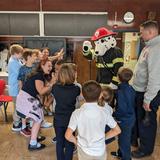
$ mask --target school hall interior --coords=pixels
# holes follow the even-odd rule
[[[104,27],[117,33],[116,37],[117,45],[123,52],[124,66],[133,70],[136,64],[144,44],[140,39],[139,28],[140,24],[148,20],[153,20],[157,21],[160,27],[160,0],[147,0],[143,1],[135,0],[78,0],[0,0],[0,79],[5,80],[6,84],[4,93],[0,97],[8,96],[8,63],[10,56],[9,51],[9,47],[14,44],[18,44],[26,48],[36,49],[49,48],[49,56],[54,56],[63,48],[64,53],[63,57],[66,62],[71,62],[77,64],[77,82],[81,84],[89,80],[96,80],[97,71],[95,60],[87,60],[83,55],[82,47],[85,40],[90,40],[97,28]],[[12,131],[13,120],[12,115],[14,111],[13,103],[10,99],[5,102],[0,98],[0,160],[56,160],[56,144],[52,142],[55,135],[55,131],[53,127],[48,128],[44,127],[40,129],[40,134],[46,137],[44,143],[47,147],[43,150],[31,152],[27,149],[27,145],[30,139],[25,137],[18,132]],[[140,159],[143,160],[160,160],[160,108],[157,112],[157,130],[155,146],[152,155]],[[107,152],[107,160],[117,160],[109,153],[116,150],[118,146],[117,139],[106,146]],[[45,115],[45,121],[53,124],[53,116]],[[75,152],[73,156],[73,160],[78,160],[77,152]],[[132,151],[137,148],[132,147]],[[139,159],[133,158],[131,160],[137,160]],[[93,42],[90,43],[94,46]]]

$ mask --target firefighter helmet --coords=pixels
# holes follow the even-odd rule
[[[91,38],[91,40],[95,41],[104,37],[111,36],[112,35],[116,35],[117,33],[111,31],[104,27],[101,27],[100,29],[99,27]]]

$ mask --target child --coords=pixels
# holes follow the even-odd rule
[[[113,114],[117,121],[120,127],[122,132],[121,133],[118,137],[118,142],[119,148],[117,152],[111,152],[112,155],[122,159],[123,160],[131,160],[131,132],[135,122],[135,90],[130,86],[128,82],[132,77],[133,73],[130,69],[126,68],[120,68],[118,72],[118,77],[120,82],[121,82],[118,88],[116,95],[116,99],[117,103],[115,112]]]
[[[53,63],[53,61],[63,59],[64,52],[63,48],[58,52],[53,55],[55,56],[50,56],[49,49],[48,47],[45,47],[41,49],[42,55],[49,58],[49,61],[50,59]]]
[[[40,127],[44,117],[42,106],[40,101],[39,96],[43,95],[49,91],[55,83],[56,79],[57,78],[53,77],[52,78],[50,82],[46,87],[45,85],[45,81],[44,74],[49,74],[52,68],[52,64],[50,60],[46,59],[40,62],[39,65],[36,70],[33,70],[28,78],[23,85],[17,97],[16,106],[17,114],[23,118],[29,118],[33,120],[33,125],[31,131],[31,137],[30,142],[28,146],[29,151],[38,150],[45,148],[45,144],[41,144],[38,142],[43,140],[42,139],[38,139],[38,135]]]
[[[78,86],[79,86],[79,87],[81,91],[82,87],[81,84],[77,82],[78,75],[77,74],[77,65],[74,63],[70,63],[70,64],[75,72],[75,80],[74,84]],[[85,101],[81,93],[77,98],[76,101],[76,106],[75,104],[76,108],[76,109],[80,107]]]
[[[44,57],[48,57],[50,61],[51,60],[53,65],[54,62],[55,64],[55,61],[62,60],[63,58],[63,56],[64,52],[62,48],[59,53],[58,51],[54,56],[49,56],[49,48],[46,47],[41,49],[42,53],[44,56]],[[51,105],[52,103],[53,105],[53,96],[49,93],[47,94],[43,97],[43,103],[45,107],[44,110],[45,108],[44,112],[47,114],[45,115],[53,115],[53,114],[50,107]],[[47,82],[49,78],[49,77],[50,76],[46,77],[46,84]],[[51,74],[53,72],[53,68],[52,70]]]
[[[9,89],[8,87],[9,95],[13,97],[14,108],[13,119],[13,124],[12,131],[20,131],[21,129],[21,121],[19,117],[18,117],[16,113],[15,104],[16,98],[19,92],[19,90],[18,79],[17,79],[19,72],[20,67],[21,69],[22,63],[20,61],[23,51],[23,47],[19,46],[21,45],[15,44],[10,47],[10,52],[11,56],[8,63],[8,83]]]
[[[102,91],[100,97],[98,101],[98,103],[100,106],[104,106],[107,112],[108,111],[112,116],[113,110],[111,106],[110,106],[112,102],[114,96],[114,92],[112,88],[108,86],[102,86]]]
[[[30,72],[31,74],[31,72],[34,67],[34,65],[33,65],[35,62],[37,58],[37,57],[36,53],[32,52],[32,50],[30,49],[25,49],[22,55],[23,59],[25,60],[25,64],[22,66],[21,67],[19,71],[18,77],[19,83],[19,88],[21,89],[23,85],[23,84],[27,78],[27,76]]]
[[[58,75],[58,83],[54,85],[52,92],[56,102],[55,111],[54,121],[54,125],[56,136],[56,140],[57,140],[56,144],[56,148],[57,160],[72,160],[73,154],[74,144],[71,143],[66,140],[65,139],[65,132],[67,128],[70,118],[70,117],[72,113],[75,109],[76,99],[80,94],[80,88],[76,85],[74,84],[75,80],[75,72],[70,64],[64,63],[60,68]]]
[[[104,107],[100,107],[97,103],[100,95],[101,93],[101,86],[95,81],[87,81],[82,87],[82,93],[84,98],[86,102],[80,108],[73,112],[69,123],[68,128],[65,134],[65,138],[69,141],[73,143],[78,146],[78,156],[79,160],[94,160],[92,159],[101,160],[106,160],[106,154],[105,139],[107,139],[115,136],[119,134],[120,133],[120,129],[117,124],[113,117],[104,110]],[[106,125],[110,126],[111,130],[105,135],[104,131]],[[77,128],[78,134],[77,140],[76,138],[73,134],[73,133]]]
[[[19,81],[19,88],[22,89],[22,87],[25,82],[27,78],[27,75],[30,74],[34,67],[34,65],[33,65],[35,62],[37,58],[36,54],[29,49],[25,49],[22,55],[22,56],[25,61],[25,65],[21,66],[20,70],[19,71],[18,79]],[[23,135],[27,137],[28,137],[32,134],[31,133],[27,126],[26,125],[26,120],[22,118],[22,128],[20,132]]]
[[[98,102],[99,105],[104,107],[104,108],[107,113],[108,114],[112,115],[113,114],[113,110],[111,106],[110,106],[112,103],[114,95],[114,92],[112,88],[108,86],[102,86],[102,91],[99,99]],[[112,137],[112,138],[105,140],[105,143],[106,145],[114,141],[115,139],[115,137]],[[105,133],[107,133],[111,128],[107,125],[106,125],[105,129]]]
[[[59,60],[53,61],[52,63],[53,65],[53,71],[57,76],[58,74],[60,69],[63,63],[64,65],[65,61],[62,59]],[[53,103],[53,113],[54,115],[55,111],[56,102],[54,98]],[[56,137],[53,137],[52,139],[52,143],[54,143],[55,145],[56,141]],[[54,62],[54,65],[53,63]]]

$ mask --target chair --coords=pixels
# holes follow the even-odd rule
[[[5,80],[1,79],[0,82],[0,108],[2,111],[2,108],[1,107],[4,106],[4,110],[5,122],[8,122],[7,113],[7,111],[8,103],[12,101],[13,100],[11,96],[4,95],[5,87],[5,83],[6,85]]]

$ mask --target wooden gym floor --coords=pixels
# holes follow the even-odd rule
[[[15,133],[11,131],[12,123],[12,117],[13,107],[10,105],[8,108],[8,116],[9,122],[7,123],[4,122],[3,117],[1,111],[0,112],[0,160],[56,160],[55,148],[55,144],[52,144],[51,140],[54,136],[55,135],[54,130],[53,128],[45,129],[41,129],[41,134],[45,136],[46,136],[46,140],[43,142],[45,143],[47,147],[43,150],[39,151],[30,152],[27,150],[27,146],[29,139],[26,138],[18,133]],[[158,131],[156,141],[154,153],[150,157],[146,157],[140,160],[160,160],[160,131]],[[107,146],[107,150],[108,156],[107,160],[116,160],[116,159],[110,156],[110,152],[116,150],[117,146],[117,142],[114,142]],[[52,116],[48,117],[45,117],[47,121],[52,122]],[[77,160],[77,154],[75,154],[73,160]],[[157,125],[159,125],[158,127],[160,128],[160,124]],[[135,160],[137,159],[133,159],[131,160]]]

